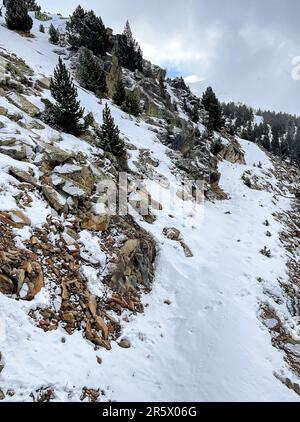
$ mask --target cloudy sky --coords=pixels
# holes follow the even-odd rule
[[[299,24],[300,8],[299,0],[124,0],[80,0],[82,7],[93,9],[102,17],[105,24],[113,28],[115,32],[121,31],[128,17],[134,33],[143,48],[144,56],[154,62],[167,68],[170,75],[182,75],[193,81],[201,81],[200,86],[212,85],[221,100],[241,101],[253,106],[290,112],[300,115],[300,69],[294,67],[294,75],[299,76],[299,80],[294,80],[292,76],[293,67],[292,62],[300,64],[300,28]],[[69,15],[78,4],[78,0],[37,0],[45,10]]]

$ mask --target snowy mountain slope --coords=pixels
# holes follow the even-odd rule
[[[141,149],[151,151],[151,157],[159,162],[155,172],[171,183],[157,194],[157,186],[147,181],[147,189],[162,206],[162,211],[153,211],[157,218],[151,226],[138,215],[134,216],[139,225],[154,235],[159,248],[153,292],[142,297],[146,309],[143,315],[127,315],[129,322],[121,320],[122,337],[129,339],[133,347],[125,350],[112,341],[112,351],[94,350],[94,346],[84,338],[80,330],[69,336],[60,325],[57,330],[45,332],[36,326],[34,320],[27,315],[30,310],[46,306],[50,301],[51,292],[48,284],[31,302],[17,301],[0,294],[0,352],[5,366],[0,375],[0,387],[2,391],[15,390],[15,396],[6,395],[6,401],[32,400],[31,394],[42,388],[53,388],[56,400],[79,401],[83,387],[104,390],[105,394],[100,400],[137,401],[253,401],[298,401],[299,397],[276,378],[274,374],[297,381],[280,352],[272,346],[269,331],[258,319],[260,303],[270,302],[291,327],[295,325],[284,303],[276,304],[265,293],[266,289],[280,295],[278,279],[287,280],[287,253],[278,238],[283,226],[273,218],[273,213],[290,208],[291,200],[278,196],[274,202],[274,191],[252,190],[244,184],[242,177],[246,171],[252,171],[276,189],[277,179],[266,173],[274,167],[267,155],[255,145],[239,139],[241,146],[245,152],[246,165],[221,162],[218,167],[221,174],[221,188],[231,196],[227,201],[206,202],[204,208],[189,201],[184,201],[175,194],[182,184],[175,175],[169,149],[161,143],[156,133],[161,128],[131,118],[108,101],[113,116],[122,134],[134,146],[129,162],[130,168],[136,172]],[[27,40],[0,25],[0,46],[22,58],[34,71],[34,79],[51,75],[58,58],[46,35],[38,33],[38,23],[35,19],[33,32],[37,38]],[[64,134],[59,134],[51,128],[26,130],[2,115],[1,120],[6,126],[0,130],[0,140],[19,129],[23,140],[33,141],[35,136],[38,145],[51,142],[68,152],[76,150],[85,153],[89,162],[93,163],[98,151],[86,141]],[[14,160],[1,152],[0,157],[2,211],[10,211],[18,206],[13,195],[20,187],[7,171],[12,165],[22,170],[33,169],[35,176],[39,176],[40,164]],[[30,194],[33,203],[23,211],[31,220],[32,228],[14,229],[20,244],[30,238],[34,229],[42,226],[53,212],[42,195],[35,191]],[[86,110],[93,112],[96,121],[101,124],[104,105],[92,94],[79,88],[79,98]],[[192,252],[193,257],[187,257],[180,242],[166,238],[164,229],[173,227],[180,231],[183,240]],[[99,262],[104,258],[89,237],[85,247],[91,248]],[[21,111],[0,96],[0,105],[13,113]],[[41,109],[43,105],[39,97],[28,96],[29,100]],[[259,253],[265,246],[272,251],[271,259]],[[273,237],[266,237],[266,219]],[[96,283],[92,269],[89,265],[91,279],[88,283]],[[294,327],[294,336],[299,340],[299,328]],[[173,209],[169,209],[169,197],[172,193]],[[24,112],[25,122],[30,123],[31,117]],[[44,90],[42,96],[49,99],[49,91]],[[55,17],[54,23],[61,22],[59,17]],[[102,282],[97,291],[101,295]]]

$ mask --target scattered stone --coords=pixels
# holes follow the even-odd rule
[[[45,126],[36,120],[32,120],[29,125],[30,130],[31,129],[40,130],[44,130],[45,128]]]
[[[68,207],[66,199],[52,187],[48,185],[43,185],[42,188],[44,194],[46,199],[53,208],[59,213],[68,211]]]
[[[0,401],[3,401],[5,399],[5,395],[2,389],[0,389]]]
[[[41,88],[44,89],[50,89],[50,79],[46,77],[44,77],[40,79],[35,83]]]
[[[102,363],[102,359],[98,356],[96,356],[97,362],[100,366]]]
[[[84,229],[92,231],[101,231],[99,232],[107,231],[110,223],[111,217],[107,214],[97,215],[91,214],[89,214],[85,216],[81,222],[81,228]]]
[[[100,397],[101,393],[99,389],[97,390],[93,389],[89,389],[86,387],[85,386],[82,390],[82,394],[80,398],[81,401],[83,401],[87,399],[91,402],[98,402]]]
[[[173,303],[169,300],[165,300],[164,303],[165,304],[169,306]]]
[[[1,106],[0,107],[0,115],[3,116],[7,116],[8,112],[9,111],[5,108]]]
[[[271,258],[271,251],[265,246],[260,252],[260,253],[268,258]]]
[[[0,212],[0,221],[9,226],[15,228],[25,228],[23,227],[28,226],[32,225],[30,220],[22,211],[18,210],[11,210],[13,211],[5,212]]]
[[[9,295],[13,294],[15,291],[15,286],[12,280],[7,276],[3,274],[0,274],[0,291],[2,294]]]
[[[171,240],[178,241],[180,241],[182,238],[181,234],[179,230],[173,227],[174,228],[164,228],[163,231],[164,236]]]
[[[180,243],[184,251],[186,257],[188,258],[192,258],[194,256],[193,253],[187,244],[182,241]]]
[[[118,343],[119,347],[126,349],[132,348],[131,347],[131,342],[127,339],[123,339]]]

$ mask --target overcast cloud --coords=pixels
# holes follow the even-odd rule
[[[145,57],[158,64],[167,67],[171,75],[180,74],[193,80],[204,80],[203,85],[211,84],[221,99],[239,101],[258,107],[268,108],[300,114],[300,81],[292,80],[292,58],[300,55],[300,30],[299,26],[300,6],[299,0],[133,0],[81,0],[81,5],[85,8],[94,9],[103,19],[105,24],[113,28],[115,32],[121,31],[127,18],[130,20],[133,31],[143,49]],[[69,15],[78,4],[78,0],[37,0],[45,10]]]

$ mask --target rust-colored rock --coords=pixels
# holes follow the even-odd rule
[[[88,214],[90,215],[85,216],[81,222],[81,228],[84,229],[92,231],[101,231],[99,232],[107,231],[110,223],[110,217],[108,214],[104,214],[100,215]]]

